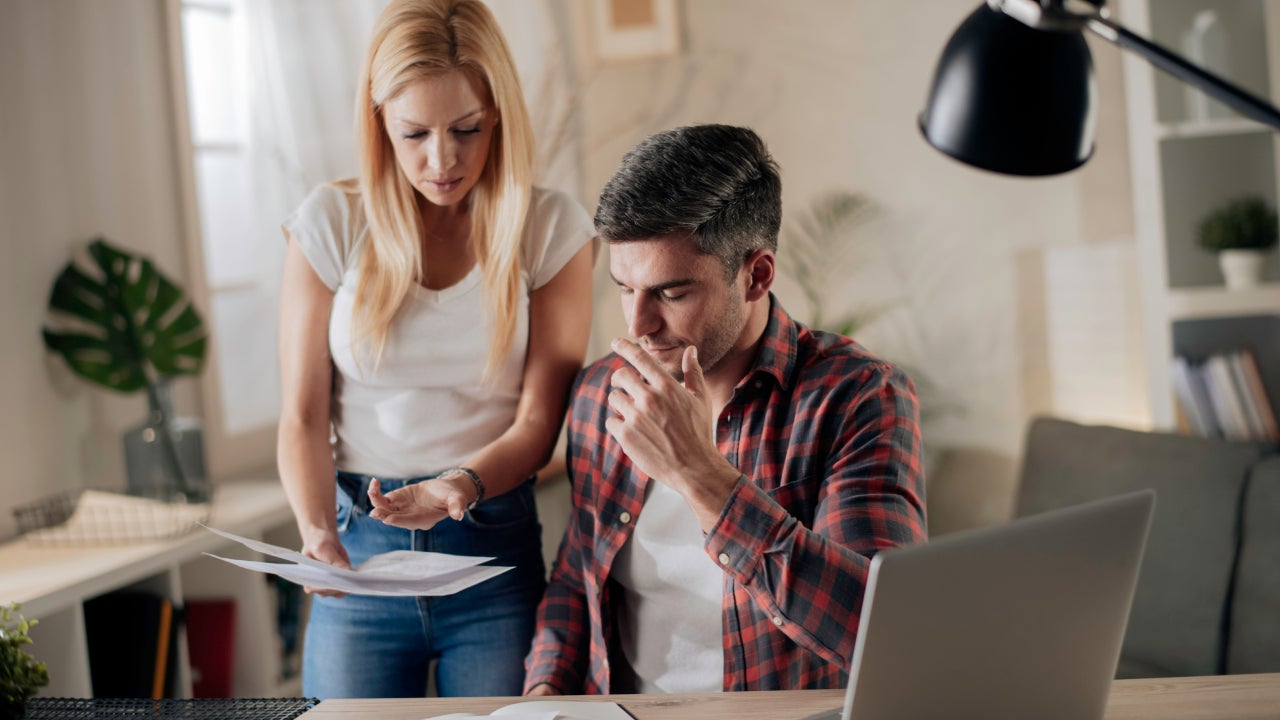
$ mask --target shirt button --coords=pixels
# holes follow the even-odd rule
[[[730,558],[727,553],[719,553],[718,558],[719,562],[723,565],[728,565],[730,561]]]
[[[774,616],[772,619],[773,624],[778,627],[781,627],[783,624],[783,619],[778,616]]]
[[[626,524],[631,521],[631,513],[624,511],[619,515],[619,519],[621,523]]]

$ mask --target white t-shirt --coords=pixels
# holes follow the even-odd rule
[[[490,330],[485,317],[483,277],[478,265],[455,285],[435,292],[416,284],[394,320],[377,370],[366,351],[357,363],[351,344],[351,319],[361,249],[368,232],[361,196],[354,180],[316,187],[284,224],[320,278],[334,293],[329,329],[329,348],[335,367],[331,413],[336,438],[335,459],[338,469],[389,478],[416,477],[460,464],[511,427],[521,392],[528,337],[529,294],[549,282],[594,235],[592,223],[583,208],[564,192],[534,188],[522,240],[522,269],[517,322],[510,352],[496,382],[487,386],[482,379],[490,345]]]
[[[625,592],[618,623],[620,647],[635,676],[638,693],[717,692],[723,690],[724,664],[722,621],[722,600],[724,573],[706,553],[704,537],[693,511],[678,493],[656,480],[649,483],[642,511],[636,519],[633,535],[619,551],[611,573]]]

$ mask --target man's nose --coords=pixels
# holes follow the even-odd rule
[[[631,302],[631,310],[628,320],[628,332],[636,339],[656,333],[660,329],[661,321],[654,302],[643,293],[637,292],[632,295]]]

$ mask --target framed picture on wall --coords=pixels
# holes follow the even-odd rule
[[[679,30],[677,14],[677,0],[592,0],[592,15],[593,43],[597,58],[605,60],[619,60],[670,56],[679,52]]]

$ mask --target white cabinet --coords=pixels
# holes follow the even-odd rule
[[[1270,128],[1242,118],[1192,88],[1156,69],[1136,54],[1125,53],[1125,74],[1137,240],[1142,271],[1143,341],[1153,421],[1158,428],[1171,429],[1176,422],[1169,367],[1174,354],[1200,356],[1248,345],[1257,357],[1273,407],[1280,396],[1280,263],[1273,252],[1266,267],[1264,287],[1248,291],[1226,291],[1214,256],[1196,245],[1196,229],[1207,212],[1244,195],[1260,195],[1277,206],[1277,168],[1280,164],[1280,136]],[[1194,60],[1274,104],[1280,96],[1280,0],[1119,0],[1120,21],[1133,30]]]
[[[115,545],[59,547],[36,546],[21,539],[0,546],[0,603],[20,602],[22,615],[39,619],[29,651],[48,666],[51,683],[40,694],[53,697],[92,697],[83,607],[85,601],[116,589],[146,589],[160,593],[180,608],[186,599],[201,597],[234,598],[236,606],[233,694],[238,697],[300,696],[300,681],[282,679],[282,662],[275,625],[276,603],[266,577],[204,556],[205,551],[226,554],[240,546],[200,529],[173,540]],[[297,546],[292,517],[283,491],[276,479],[219,484],[216,491],[209,525],[237,534],[283,545]],[[177,634],[176,695],[191,697],[192,680],[184,631]]]

